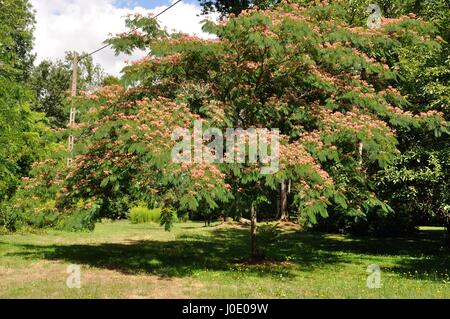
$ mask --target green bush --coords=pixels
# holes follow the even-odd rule
[[[148,223],[152,222],[154,223],[158,223],[160,222],[161,214],[162,209],[160,208],[150,209],[144,206],[140,205],[141,206],[134,207],[129,210],[129,214],[128,217],[130,221],[134,224],[144,223]]]
[[[2,230],[8,232],[15,232],[18,225],[18,221],[19,217],[18,215],[11,206],[7,203],[1,203],[0,206],[0,230]]]

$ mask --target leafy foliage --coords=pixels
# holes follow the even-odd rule
[[[162,227],[163,225],[166,231],[170,231],[172,228],[174,223],[178,220],[177,217],[175,210],[165,207],[164,207],[161,212],[160,217],[160,223]]]
[[[24,83],[27,78],[33,59],[31,52],[32,46],[32,33],[34,21],[28,2],[23,0],[15,1],[5,0],[0,3],[0,23],[2,27],[0,31],[0,153],[0,202],[13,194],[21,176],[27,173],[32,163],[42,155],[40,148],[43,142],[40,137],[46,133],[41,121],[43,117],[29,108],[33,101],[33,96]]]
[[[15,80],[19,82],[27,80],[34,61],[34,56],[32,52],[33,44],[33,34],[35,21],[31,6],[28,0],[2,0],[0,4],[0,22],[2,27],[0,31],[0,74],[5,77]]]

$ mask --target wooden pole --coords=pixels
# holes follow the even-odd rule
[[[78,65],[78,53],[74,52],[73,56],[72,77],[72,81],[71,96],[74,97],[77,95],[77,87]],[[68,165],[69,167],[72,162],[72,154],[74,146],[74,136],[71,134],[68,139]],[[71,128],[75,125],[76,117],[76,108],[73,101],[72,102],[72,106],[70,110],[70,114],[68,127]]]

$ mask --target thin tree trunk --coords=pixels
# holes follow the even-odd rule
[[[276,202],[276,218],[279,219],[281,215],[280,213],[281,213],[280,209],[281,203],[281,187],[277,187]]]
[[[360,140],[358,143],[358,149],[359,161],[359,165],[362,166],[363,162],[363,144]]]
[[[446,224],[446,241],[447,249],[450,250],[450,218],[448,218]]]
[[[254,201],[251,206],[251,257],[255,259],[258,255],[257,246],[257,240],[256,236],[257,228],[257,211],[256,204]]]
[[[287,197],[288,193],[287,186],[287,181],[283,181],[281,184],[280,199],[280,211],[279,218],[281,221],[285,221],[287,218]]]

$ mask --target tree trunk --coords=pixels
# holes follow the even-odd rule
[[[447,218],[446,229],[446,245],[448,250],[450,250],[450,217],[448,220]]]
[[[287,202],[288,194],[287,185],[287,181],[283,181],[281,184],[280,197],[280,209],[279,218],[281,221],[285,221],[287,218]]]
[[[257,242],[256,238],[257,226],[257,211],[256,204],[254,201],[251,206],[251,257],[254,258],[258,257]]]
[[[363,143],[360,141],[359,140],[357,147],[358,145],[358,151],[359,161],[359,165],[362,166],[363,164]]]
[[[281,203],[281,187],[277,187],[276,200],[276,218],[279,219],[281,215],[280,213],[281,213],[280,209]]]

